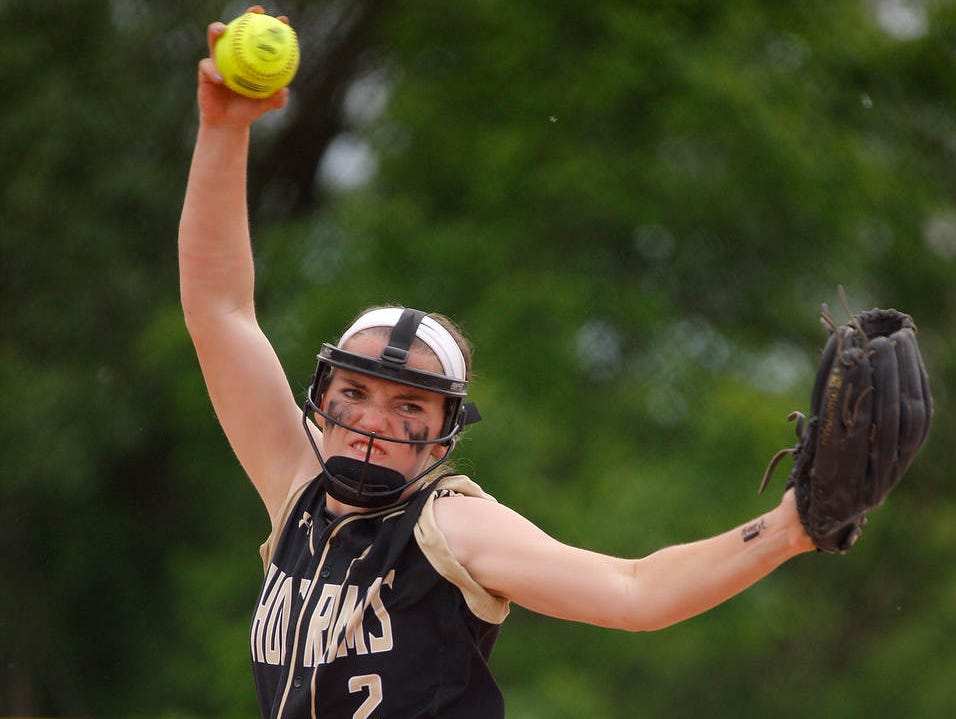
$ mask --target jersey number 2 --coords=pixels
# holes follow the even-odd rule
[[[368,690],[368,695],[362,704],[353,715],[353,719],[368,719],[374,710],[382,701],[382,686],[381,677],[377,674],[371,674],[367,675],[355,676],[349,680],[348,686],[350,694]]]

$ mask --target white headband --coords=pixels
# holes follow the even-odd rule
[[[439,323],[426,315],[416,329],[416,337],[422,341],[432,350],[439,360],[445,376],[460,380],[466,380],[465,361],[459,345],[447,330]],[[338,348],[343,348],[347,341],[359,332],[373,328],[394,328],[405,309],[398,307],[390,307],[371,310],[360,317],[344,332],[338,343]]]

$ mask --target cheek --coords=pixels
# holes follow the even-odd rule
[[[429,435],[429,428],[424,424],[416,426],[405,420],[403,427],[405,433],[405,437],[410,440],[422,441],[428,439]],[[428,445],[420,444],[413,445],[417,454],[423,454],[429,447]]]
[[[344,424],[349,424],[350,417],[354,416],[354,410],[346,405],[343,405],[334,400],[330,400],[325,410],[336,422],[340,422]],[[332,422],[326,422],[324,429],[329,432],[340,427]]]

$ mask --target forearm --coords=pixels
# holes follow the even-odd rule
[[[663,628],[704,612],[734,596],[761,579],[790,558],[814,548],[801,528],[790,496],[781,505],[751,522],[714,537],[696,542],[668,547],[633,563],[638,625],[630,628],[646,630]]]
[[[181,297],[187,321],[230,312],[242,307],[252,307],[254,288],[254,269],[250,242],[246,201],[246,183],[249,127],[240,125],[221,125],[207,126],[201,124],[197,138],[185,196],[179,231],[179,260]]]

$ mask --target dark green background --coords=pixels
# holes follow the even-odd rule
[[[629,557],[722,531],[774,506],[785,470],[762,498],[755,491],[770,455],[794,441],[787,413],[807,407],[815,359],[826,335],[817,317],[824,301],[841,320],[840,284],[854,310],[893,305],[914,315],[937,402],[937,418],[924,452],[848,556],[803,556],[717,610],[665,631],[636,635],[563,623],[514,608],[493,660],[513,719],[652,717],[942,717],[955,711],[956,503],[948,478],[952,460],[956,249],[956,81],[956,9],[952,2],[857,0],[636,2],[632,0],[338,2],[267,5],[292,19],[304,51],[290,107],[256,125],[250,190],[259,278],[259,312],[297,391],[305,391],[318,349],[366,305],[392,301],[445,312],[462,322],[477,346],[474,396],[485,418],[458,449],[459,465],[493,494],[566,542]],[[246,632],[262,569],[256,548],[267,532],[266,516],[213,417],[180,315],[176,275],[176,229],[196,125],[195,75],[208,21],[235,17],[243,3],[0,1],[0,303],[0,715],[253,718],[256,714]],[[343,175],[337,159],[364,158],[364,176]]]

